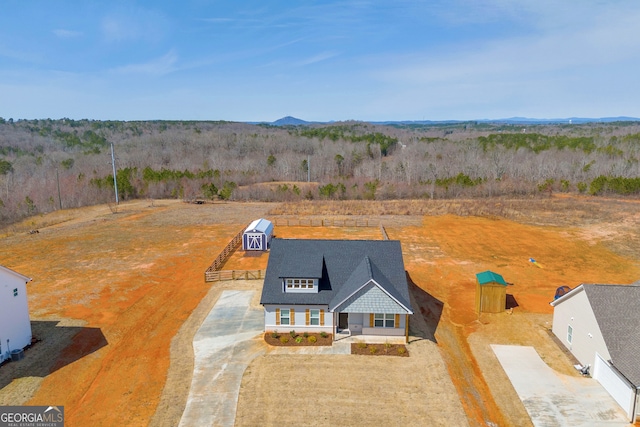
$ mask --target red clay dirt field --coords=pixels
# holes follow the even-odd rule
[[[173,201],[139,201],[122,204],[115,213],[105,206],[58,212],[38,217],[4,230],[1,235],[0,264],[33,278],[28,287],[30,312],[36,344],[25,352],[25,360],[0,366],[0,404],[64,405],[68,426],[149,425],[159,407],[161,397],[175,403],[174,417],[179,417],[188,389],[165,390],[165,385],[171,369],[176,369],[178,357],[170,352],[171,340],[210,290],[221,284],[204,282],[204,271],[232,237],[256,217],[278,218],[285,207],[288,216],[307,216],[310,209],[319,217],[332,218],[359,215],[383,224],[390,238],[402,241],[405,266],[414,290],[415,312],[432,324],[435,339],[459,396],[470,425],[532,425],[488,345],[492,343],[533,345],[552,368],[571,374],[571,361],[549,336],[552,309],[549,304],[558,286],[574,287],[582,283],[630,283],[640,279],[640,213],[637,202],[590,199],[551,199],[547,200],[499,201],[501,217],[473,207],[475,202],[420,201],[418,209],[403,202],[322,203],[294,206],[264,203],[223,203],[196,205]],[[507,291],[511,310],[504,313],[479,315],[475,311],[475,273],[494,270],[512,284]],[[380,227],[324,227],[276,226],[275,235],[288,238],[382,239]],[[269,253],[253,254],[236,251],[223,268],[228,269],[265,269]],[[409,210],[417,215],[403,215]]]

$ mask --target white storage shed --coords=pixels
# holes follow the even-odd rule
[[[243,234],[242,242],[243,250],[248,251],[265,251],[269,249],[273,233],[274,226],[271,222],[262,218],[254,221],[246,228]]]

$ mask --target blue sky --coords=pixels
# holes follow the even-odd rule
[[[53,118],[133,120],[161,119],[198,120],[271,121],[289,115],[312,121],[345,120],[461,120],[506,118],[517,116],[534,118],[640,116],[640,2],[636,0],[578,1],[547,0],[313,1],[223,1],[189,0],[178,1],[4,0],[0,17],[0,118]]]

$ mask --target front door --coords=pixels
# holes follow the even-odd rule
[[[338,327],[340,330],[347,329],[348,327],[348,313],[339,313]]]

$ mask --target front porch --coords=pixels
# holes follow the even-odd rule
[[[334,335],[334,341],[336,342],[348,344],[362,342],[370,344],[383,344],[387,343],[392,344],[406,344],[406,339],[404,335],[400,336],[376,335],[353,334],[347,329],[343,329]]]
[[[353,342],[363,342],[375,344],[392,343],[406,343],[408,339],[408,329],[409,315],[405,314],[382,314],[354,312],[334,312],[334,340],[337,341],[352,337]],[[382,316],[382,320],[378,320],[378,316]],[[383,316],[387,316],[385,321]]]

